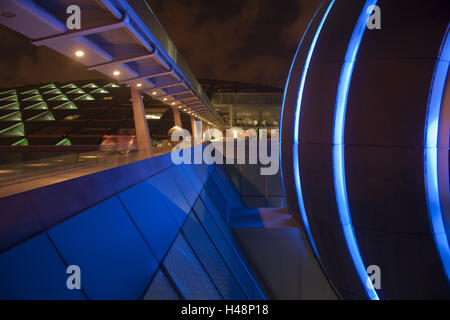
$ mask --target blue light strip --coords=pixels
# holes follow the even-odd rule
[[[281,154],[282,129],[283,117],[284,110],[287,91],[289,85],[292,72],[294,66],[300,49],[302,45],[303,41],[305,37],[308,32],[312,22],[315,18],[318,12],[322,6],[323,2],[319,5],[319,7],[314,14],[307,27],[303,35],[295,53],[295,55],[290,68],[286,83],[285,85],[281,112],[280,119],[279,124],[280,122],[279,139],[279,158],[282,159]],[[280,170],[282,183],[283,187],[283,190],[285,190],[285,186],[283,176],[282,161],[280,161]]]
[[[333,0],[329,5],[317,29],[311,44],[305,63],[299,88],[295,113],[294,126],[294,136],[293,155],[294,175],[297,198],[300,210],[301,218],[312,247],[317,257],[319,257],[315,243],[313,239],[305,209],[302,192],[299,169],[299,161],[298,150],[300,113],[303,95],[304,87],[312,56],[314,52],[317,41],[328,15],[336,0]]]
[[[430,89],[425,129],[425,146],[424,157],[425,187],[429,218],[430,219],[434,240],[440,256],[448,281],[450,281],[450,253],[448,241],[443,221],[443,215],[440,200],[438,179],[438,143],[439,121],[443,95],[449,67],[450,55],[450,25],[448,25],[436,64],[434,73]]]
[[[368,11],[370,6],[376,5],[377,0],[367,0],[362,12],[359,17],[352,35],[346,54],[340,77],[336,101],[333,135],[333,164],[335,191],[338,210],[341,223],[349,252],[356,270],[369,298],[373,300],[380,300],[369,278],[359,250],[351,219],[347,195],[345,174],[344,141],[345,117],[349,90],[357,54],[368,22],[372,12]]]
[[[335,2],[335,0],[333,0],[329,5],[317,29],[314,37],[311,44],[305,63],[299,88],[297,103],[295,114],[294,131],[294,143],[299,144],[299,134],[300,114],[302,102],[304,87],[312,56],[314,52],[317,41],[326,19],[331,9]]]

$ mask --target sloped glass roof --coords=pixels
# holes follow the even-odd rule
[[[23,101],[43,101],[43,99],[41,95],[39,94],[29,97],[21,99]]]
[[[69,83],[71,84],[67,84],[60,87],[61,88],[66,88],[64,89],[69,88],[77,88],[77,86],[73,83]]]
[[[20,122],[2,130],[0,130],[0,135],[3,136],[25,136],[25,130],[23,122]]]
[[[86,95],[83,95],[72,100],[95,100],[95,98],[88,94],[84,94]]]
[[[97,88],[99,89],[96,89],[90,92],[91,93],[106,94],[107,94],[110,92],[102,88]]]
[[[50,111],[46,111],[30,118],[26,119],[28,121],[48,121],[55,120],[54,116]]]
[[[0,121],[20,121],[22,120],[22,116],[20,111],[16,111],[2,116],[0,117]]]
[[[17,95],[13,95],[9,96],[0,98],[0,101],[9,101],[13,102],[14,101],[18,101]]]
[[[72,145],[71,141],[69,140],[71,139],[65,138],[56,143],[57,146],[68,146]]]
[[[46,84],[48,85],[44,85],[39,88],[41,89],[52,89],[56,88],[55,84]]]
[[[65,93],[70,94],[83,94],[87,93],[83,90],[79,88],[78,88],[71,90]]]
[[[67,96],[63,94],[56,96],[48,99],[48,101],[65,101],[69,100]]]
[[[24,108],[24,110],[48,110],[48,107],[46,102],[40,102],[35,104],[34,104]]]
[[[43,92],[43,94],[62,94],[61,90],[56,88],[57,89],[48,90],[50,91]]]
[[[120,86],[114,83],[110,83],[106,85],[105,84],[104,88],[116,88],[120,87]]]
[[[55,107],[52,108],[54,109],[77,109],[77,107],[73,102],[69,101],[67,102],[66,102]]]
[[[33,90],[23,91],[25,92],[20,92],[20,94],[32,94],[36,95],[40,93],[39,92],[37,89],[31,89]]]
[[[11,94],[16,94],[17,91],[14,89],[10,89],[12,90],[8,90],[0,92],[0,95]]]
[[[13,146],[28,146],[28,140],[27,138],[23,138],[17,141],[10,145]]]
[[[90,84],[87,84],[81,87],[84,88],[98,88],[98,85],[97,85],[93,83],[88,83]]]
[[[9,110],[19,110],[20,106],[18,102],[13,102],[2,106],[0,106],[0,109]]]

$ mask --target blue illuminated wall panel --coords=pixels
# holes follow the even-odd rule
[[[184,222],[191,207],[187,201],[183,193],[174,180],[168,169],[164,171],[158,174],[159,175],[154,176],[147,180],[152,186],[156,188],[160,191],[161,195],[166,201],[167,206],[168,206],[172,213],[180,228]]]
[[[208,194],[214,203],[217,208],[220,208],[219,213],[226,219],[229,210],[231,206],[230,205],[226,198],[224,197],[223,192],[219,189],[217,185],[212,178],[208,179],[208,180],[205,185],[205,190]]]
[[[239,248],[231,232],[221,214],[219,214],[217,209],[215,210],[211,201],[207,200],[208,205],[212,208],[212,213],[206,208],[202,200],[198,200],[193,209],[198,219],[206,232],[214,244],[219,250],[220,253],[229,267],[232,271],[235,277],[246,294],[251,299],[262,299],[265,297],[257,284],[248,267],[241,257]],[[208,195],[206,193],[201,196],[208,199]]]
[[[191,299],[195,300],[200,299],[223,299],[223,298],[190,247],[182,234],[179,234],[168,254],[164,261],[164,265],[175,284],[179,289],[182,295],[187,299]]]
[[[242,206],[242,201],[230,179],[214,166],[198,165],[194,166],[175,166],[166,164],[165,169],[98,202],[93,203],[85,209],[37,236],[0,254],[0,298],[96,299],[261,299],[265,298],[244,259],[225,219],[228,208]],[[78,265],[81,270],[81,290],[66,290],[66,281],[69,276],[66,272],[66,265]],[[119,180],[124,174],[123,168],[119,167],[100,176],[101,182],[113,181],[116,173]],[[78,193],[65,195],[71,201],[75,201]],[[140,172],[133,170],[133,164],[129,164],[130,172],[134,174]],[[163,161],[157,157],[148,161]],[[137,163],[138,168],[142,168],[142,163]],[[70,180],[65,185],[70,188]],[[186,220],[190,211],[191,217]],[[43,191],[38,189],[37,194]]]
[[[183,228],[184,233],[188,241],[205,267],[207,271],[225,299],[232,299],[237,300],[246,299],[247,297],[240,287],[238,283],[213,244],[195,216],[192,213],[188,218]]]
[[[180,298],[177,292],[168,279],[160,269],[156,274],[149,287],[143,299],[146,300],[179,300]]]
[[[48,231],[50,236],[67,264],[80,266],[82,274],[82,285],[89,299],[137,299],[141,298],[147,285],[157,268],[157,261],[136,228],[117,197],[113,197],[83,212]]]
[[[147,181],[145,181],[119,194],[119,197],[127,209],[136,224],[138,228],[158,259],[161,261],[165,254],[178,233],[179,227],[172,216],[172,212],[169,208],[167,202],[168,202],[160,192]]]
[[[81,291],[77,290],[69,290],[66,285],[66,280],[68,276],[66,273],[66,267],[48,238],[46,234],[41,234],[5,252],[0,255],[0,299],[86,299]]]
[[[186,169],[187,165],[176,165],[169,170],[173,180],[174,180],[181,192],[184,196],[190,206],[192,206],[196,199],[198,195],[200,187],[198,186],[198,182],[191,172],[188,174]]]

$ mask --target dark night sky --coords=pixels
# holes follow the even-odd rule
[[[248,82],[283,87],[297,45],[309,21],[322,0],[174,0],[149,0],[148,2],[163,26],[197,77]],[[55,81],[64,81],[99,78],[104,76],[98,73],[86,71],[83,66],[45,47],[35,47],[30,44],[29,40],[0,25],[0,35],[2,42],[0,49],[0,87]]]

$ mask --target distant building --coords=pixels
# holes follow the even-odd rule
[[[283,90],[278,88],[238,82],[200,79],[199,81],[205,91],[208,95],[217,111],[225,123],[230,127],[246,129],[252,128],[256,129],[261,128],[278,128],[279,124],[283,94]]]

